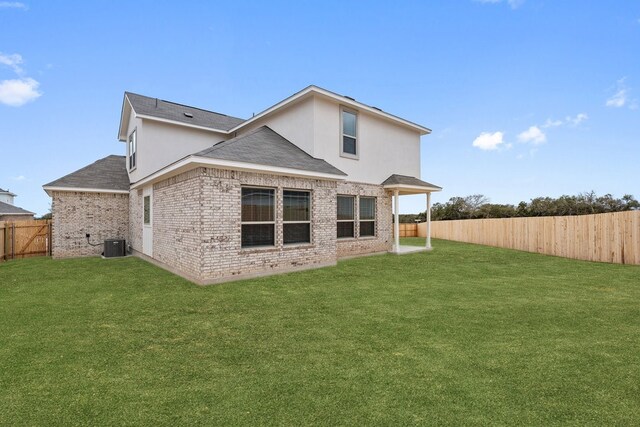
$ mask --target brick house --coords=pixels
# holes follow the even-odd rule
[[[431,193],[442,189],[420,179],[420,138],[431,130],[350,98],[311,85],[247,120],[127,92],[124,96],[118,138],[126,144],[126,156],[109,156],[42,187],[52,197],[54,258],[99,255],[102,247],[90,245],[108,238],[125,238],[132,252],[201,284],[336,264],[341,257],[387,252],[401,253],[412,249],[399,246],[397,215],[400,195],[426,194],[428,214]],[[424,249],[431,249],[429,237]]]
[[[21,221],[34,219],[34,213],[14,205],[14,199],[17,195],[7,190],[0,188],[0,221]]]

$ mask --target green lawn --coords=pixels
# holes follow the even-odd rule
[[[343,261],[336,267],[201,288],[136,258],[53,260],[41,258],[0,263],[0,425],[142,424],[149,425],[305,425],[522,424],[631,425],[640,423],[640,267],[599,264],[445,241],[434,241],[433,252],[367,257]]]

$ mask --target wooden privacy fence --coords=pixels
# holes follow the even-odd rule
[[[0,222],[0,261],[4,260],[37,256],[45,256],[51,254],[51,220],[28,220],[24,221]]]
[[[576,259],[625,264],[640,264],[640,211],[598,214],[592,215],[490,219],[457,220],[447,221],[433,221],[431,235],[435,238],[445,239],[520,250]],[[419,235],[423,238],[426,234],[426,224],[422,223],[419,227]]]
[[[414,223],[399,223],[399,233],[400,237],[417,237],[418,235],[418,224]]]

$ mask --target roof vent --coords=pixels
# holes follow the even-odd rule
[[[185,116],[189,118],[193,118],[193,114],[192,113],[185,112],[183,113],[184,115]]]
[[[374,109],[382,112],[383,110],[375,106],[372,106],[370,107]]]
[[[355,101],[356,101],[355,99],[349,96],[345,95],[343,95],[344,97],[350,100]]]

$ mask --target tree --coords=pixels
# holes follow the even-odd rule
[[[508,204],[491,204],[486,196],[479,194],[470,195],[465,197],[452,197],[445,203],[435,203],[432,207],[432,220],[450,220],[480,218],[501,218],[539,216],[557,216],[578,215],[635,210],[640,210],[640,203],[631,195],[627,194],[618,199],[609,194],[598,197],[594,191],[584,193],[580,193],[576,196],[568,195],[563,195],[557,198],[545,197],[539,197],[532,199],[528,202],[522,201],[516,206]],[[407,221],[419,219],[423,222],[426,218],[426,211],[410,217],[406,215]]]

